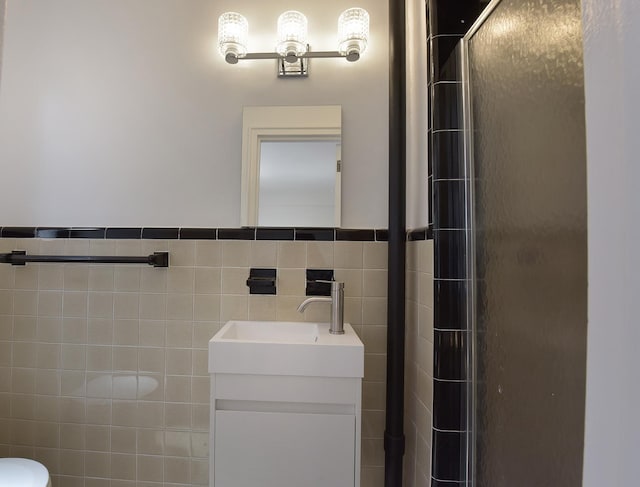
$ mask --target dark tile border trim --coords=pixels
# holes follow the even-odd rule
[[[407,231],[407,241],[416,241],[429,240],[433,240],[434,237],[433,232],[433,225],[428,227],[424,227],[411,230]]]
[[[299,227],[267,228],[268,227],[214,228],[143,227],[89,227],[85,228],[65,227],[8,227],[0,227],[0,238],[56,238],[89,239],[151,239],[174,240],[267,240],[290,241],[357,241],[384,242],[388,241],[388,229],[347,229]]]

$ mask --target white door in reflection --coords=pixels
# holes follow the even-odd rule
[[[259,201],[258,206],[258,225],[272,227],[330,227],[339,226],[340,170],[340,140],[289,141],[261,141],[260,147]]]

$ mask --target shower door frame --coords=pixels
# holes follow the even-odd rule
[[[474,183],[475,177],[474,141],[473,135],[474,131],[472,101],[473,95],[470,82],[469,51],[469,42],[503,0],[492,0],[487,6],[469,30],[461,40],[458,47],[458,56],[461,75],[461,89],[463,128],[463,149],[465,176],[465,205],[466,241],[467,289],[466,312],[468,328],[471,332],[471,340],[467,349],[467,370],[470,377],[467,393],[467,425],[468,430],[467,443],[467,487],[475,487],[477,458],[476,444],[477,428],[477,347],[477,308],[476,303],[477,295],[475,287],[476,279],[476,264],[475,213],[474,209],[475,193]]]

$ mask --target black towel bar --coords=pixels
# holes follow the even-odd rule
[[[147,264],[156,267],[169,267],[169,252],[155,252],[147,256],[77,256],[55,255],[27,255],[25,251],[13,251],[10,253],[4,254],[0,254],[0,263],[8,263],[14,265],[24,265],[29,262],[48,263],[78,263],[101,264]]]

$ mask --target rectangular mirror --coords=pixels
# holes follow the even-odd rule
[[[341,211],[341,106],[272,106],[268,107],[245,107],[243,113],[241,226],[296,227],[339,227]]]

